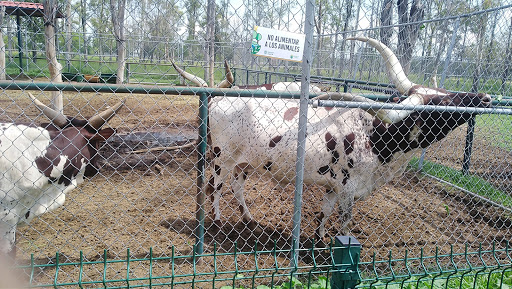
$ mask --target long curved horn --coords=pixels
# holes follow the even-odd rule
[[[226,59],[224,63],[226,74],[226,79],[223,80],[218,86],[218,88],[231,88],[234,82],[234,77],[232,73],[228,64],[227,60]]]
[[[388,70],[388,73],[391,80],[395,85],[399,92],[404,95],[407,95],[410,89],[416,84],[410,81],[403,70],[403,68],[395,54],[386,45],[375,39],[364,37],[351,37],[346,40],[356,40],[368,43],[378,51],[384,59],[384,61]]]
[[[200,87],[208,87],[208,85],[206,81],[199,77],[185,71],[176,65],[174,61],[171,58],[171,62],[176,71],[182,76],[186,79],[192,82]]]
[[[61,128],[62,128],[69,124],[68,119],[61,113],[47,106],[34,97],[30,92],[27,92],[29,96],[33,102],[38,108],[52,123],[53,124]]]
[[[379,119],[385,123],[392,124],[401,121],[413,112],[410,110],[400,110],[378,109],[363,109],[373,116]],[[318,96],[312,99],[313,101],[320,100],[338,100],[359,102],[374,103],[380,103],[362,96],[349,93],[342,93],[334,92],[332,93],[326,93]],[[403,105],[411,105],[411,106],[424,104],[424,100],[422,94],[413,94],[400,103]],[[313,106],[317,107],[319,103],[314,102]]]
[[[110,107],[104,111],[92,117],[88,120],[89,125],[95,129],[98,130],[117,113],[117,112],[125,103],[126,99],[123,99],[123,100],[119,102],[112,107]]]

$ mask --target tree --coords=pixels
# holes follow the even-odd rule
[[[351,17],[353,0],[347,0],[346,2],[343,0],[337,0],[332,2],[331,16],[329,17],[330,21],[330,26],[334,28],[334,37],[333,48],[334,54],[333,65],[331,66],[332,70],[336,69],[336,67],[339,63],[338,73],[340,78],[343,69],[344,55],[344,42],[346,38],[346,34],[342,32],[346,31]],[[340,41],[340,36],[342,37],[343,41]],[[331,71],[332,76],[335,72]],[[339,58],[338,62],[334,61]]]
[[[88,49],[87,32],[86,28],[87,20],[87,0],[81,0],[80,3],[81,19],[82,37],[83,35],[84,46],[83,44],[84,49],[83,53],[86,55],[88,55]]]
[[[199,13],[199,9],[201,8],[201,4],[200,0],[187,0],[185,4],[185,10],[187,17],[187,40],[191,40],[195,39],[196,35],[196,25],[198,21]]]
[[[62,82],[62,65],[58,62],[57,58],[56,49],[56,39],[55,26],[57,14],[57,2],[54,0],[43,0],[44,16],[45,38],[46,57],[48,62],[48,67],[50,74],[50,78],[52,82]],[[58,91],[52,91],[52,101],[51,106],[52,108],[61,112],[63,111],[63,105],[62,92]]]
[[[230,33],[230,19],[228,14],[229,6],[229,2],[230,1],[226,0],[221,1],[219,6],[218,13],[216,13],[215,36],[215,43],[223,43],[234,42],[234,40]],[[228,60],[228,61],[232,59],[234,54],[233,46],[229,46],[224,45],[222,50],[215,53],[219,56],[217,60],[220,61]]]
[[[66,64],[68,71],[70,67],[71,57],[72,39],[71,32],[72,25],[71,14],[71,0],[66,0],[66,9],[65,28],[65,32],[66,60]]]
[[[4,21],[5,10],[5,6],[0,6],[0,80],[5,80],[6,78],[6,66],[5,55],[6,47],[3,38],[3,32],[1,27],[3,27]]]
[[[324,31],[324,21],[328,22],[328,13],[330,9],[329,0],[316,0],[316,9],[317,13],[315,16],[315,29],[317,35],[322,35]],[[323,36],[317,37],[316,50],[318,57],[317,66],[317,70],[316,74],[320,76],[321,72],[320,69],[322,65],[321,59],[323,58],[321,54]]]
[[[124,74],[126,63],[126,52],[124,32],[125,28],[124,26],[125,18],[125,12],[126,0],[110,0],[111,16],[113,27],[113,34],[116,40],[117,54],[117,76],[116,83],[121,85],[124,81]]]
[[[397,0],[398,12],[399,33],[398,36],[398,48],[397,48],[399,60],[403,67],[406,74],[409,73],[412,56],[419,32],[420,24],[408,24],[422,21],[424,17],[424,8],[421,0],[413,0],[409,11],[407,0]]]
[[[214,85],[214,66],[215,44],[215,17],[216,5],[214,0],[207,0],[207,16],[206,37],[207,49],[205,49],[205,60],[208,66],[208,70],[205,70],[205,79],[208,79],[209,84],[212,88]]]
[[[508,30],[506,45],[506,51],[505,53],[506,57],[504,65],[501,76],[501,80],[500,93],[504,95],[506,93],[505,89],[506,85],[506,81],[510,73],[511,66],[512,62],[512,49],[511,45],[512,23],[512,17],[511,19]]]
[[[337,48],[338,38],[338,33],[343,33],[341,44],[340,50],[340,54],[338,64],[339,68],[338,69],[338,77],[341,78],[342,76],[342,71],[346,69],[345,52],[345,47],[346,43],[347,33],[344,33],[348,30],[351,19],[352,21],[353,11],[353,0],[348,0],[345,4],[343,0],[340,4],[340,0],[336,0],[334,10],[339,12],[333,19],[336,19],[332,22],[336,27],[335,43],[334,47]],[[346,9],[344,15],[340,15],[343,7]],[[343,25],[340,24],[343,23]]]
[[[473,92],[477,92],[479,88],[480,84],[480,79],[482,71],[483,46],[485,41],[485,33],[487,28],[488,18],[488,14],[484,14],[479,17],[478,26],[479,28],[477,32],[477,45],[475,69],[473,71],[473,80],[471,90]]]
[[[392,23],[393,11],[393,1],[391,0],[384,0],[382,7],[380,18],[380,25],[386,27],[381,28],[380,31],[380,38],[381,42],[387,46],[389,46],[391,37],[393,32],[393,28],[391,27]]]

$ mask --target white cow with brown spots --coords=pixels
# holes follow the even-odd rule
[[[50,119],[51,123],[47,124],[38,124],[0,123],[0,256],[9,255],[14,259],[16,252],[15,241],[15,234],[17,226],[27,224],[34,218],[46,212],[56,209],[64,204],[66,193],[73,189],[84,180],[84,176],[89,177],[94,176],[98,171],[96,162],[98,155],[99,143],[109,138],[114,132],[112,128],[100,129],[123,106],[124,101],[87,120],[83,120],[67,117],[43,104],[28,93],[36,106]]]
[[[324,186],[326,191],[319,216],[318,239],[325,236],[325,224],[337,204],[344,215],[344,226],[350,219],[354,200],[364,198],[394,177],[403,173],[412,153],[443,138],[453,129],[463,124],[472,116],[468,113],[428,112],[417,112],[398,110],[368,110],[348,108],[315,108],[309,107],[304,169],[304,183]],[[294,183],[295,178],[299,101],[282,99],[225,97],[213,97],[209,104],[209,127],[210,145],[214,157],[212,161],[213,173],[206,190],[212,195],[214,224],[221,226],[220,197],[225,183],[229,182],[241,208],[243,220],[253,226],[253,219],[244,199],[244,184],[249,173],[253,171],[266,175],[283,184]],[[426,87],[413,83],[408,79],[395,55],[388,47],[376,40],[367,38],[351,38],[366,42],[378,50],[383,57],[392,81],[403,95],[408,96],[401,103],[411,105],[430,105],[476,107],[486,107],[491,105],[491,97],[483,93],[450,93],[443,89]],[[362,96],[335,93],[328,96],[347,100],[372,102]]]

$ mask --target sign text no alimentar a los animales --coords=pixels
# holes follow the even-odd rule
[[[292,61],[301,62],[302,60],[305,38],[304,34],[293,33],[257,26],[255,26],[253,32],[253,37],[251,47],[251,53],[255,55]]]

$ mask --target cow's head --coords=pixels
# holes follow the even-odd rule
[[[41,172],[51,179],[53,168],[59,165],[61,155],[65,155],[68,163],[63,165],[64,169],[62,179],[56,180],[55,181],[66,184],[70,182],[84,164],[86,165],[85,172],[85,176],[94,176],[98,171],[97,163],[98,149],[102,141],[104,141],[114,134],[114,130],[110,128],[100,129],[104,124],[111,119],[124,104],[124,100],[92,117],[87,120],[77,119],[72,117],[68,117],[57,111],[45,105],[38,100],[30,93],[28,93],[34,103],[51,122],[47,124],[40,125],[49,131],[52,141],[43,158],[35,160]]]
[[[414,148],[420,147],[424,148],[446,136],[452,130],[465,123],[472,117],[472,113],[461,111],[454,112],[444,111],[418,111],[383,109],[367,109],[368,112],[376,117],[374,122],[375,132],[372,137],[372,141],[381,161],[388,162],[391,158],[392,154],[398,150],[407,151]],[[456,107],[490,107],[492,103],[491,97],[486,93],[450,92],[441,88],[424,86],[414,83],[408,79],[397,57],[386,45],[374,39],[359,37],[347,39],[350,40],[358,40],[368,43],[378,51],[384,59],[389,77],[398,90],[406,98],[401,98],[399,102],[404,105],[412,106],[421,105],[430,105]],[[349,101],[355,101],[377,103],[362,96],[348,93],[324,94],[317,99],[337,99]]]
[[[361,37],[355,37],[348,40],[358,40],[368,43],[378,51],[384,59],[388,74],[390,78],[400,93],[407,97],[401,101],[402,104],[417,105],[432,105],[445,106],[468,107],[490,107],[493,99],[486,93],[450,92],[442,88],[422,86],[414,83],[408,79],[398,59],[392,51],[384,44],[374,39]],[[402,121],[406,124],[413,125],[422,131],[418,135],[418,141],[422,147],[426,147],[433,142],[442,138],[451,130],[466,122],[470,119],[471,114],[466,112],[418,111],[420,112],[404,111],[395,111],[391,110],[386,113],[392,117],[392,123],[397,123]]]
[[[377,50],[384,59],[388,75],[390,79],[400,93],[405,96],[399,103],[412,106],[417,105],[437,105],[467,107],[490,107],[492,100],[488,94],[463,92],[455,93],[449,92],[443,88],[431,87],[416,84],[408,79],[398,59],[391,49],[379,41],[374,39],[363,37],[353,37],[346,40],[356,40],[366,42]],[[405,110],[374,110],[368,109],[368,112],[374,115],[383,122],[390,124],[397,123],[403,121],[412,114],[417,118],[421,115],[421,119],[431,122],[435,120],[439,122],[436,127],[443,129],[447,129],[443,122],[459,125],[467,121],[472,116],[467,113],[416,112]],[[362,96],[348,93],[329,93],[317,97],[318,100],[325,99],[333,99],[374,103],[376,102]]]

